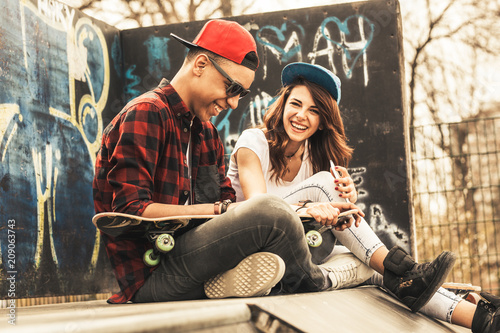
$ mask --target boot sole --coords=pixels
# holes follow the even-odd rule
[[[266,295],[283,277],[285,270],[285,263],[280,257],[272,253],[266,252],[259,252],[245,258],[234,268],[218,275],[205,282],[204,287],[205,293],[208,298],[248,297],[253,297]]]
[[[429,301],[439,288],[443,284],[453,267],[456,260],[456,255],[451,252],[443,252],[440,256],[444,257],[441,263],[433,280],[428,287],[410,308],[412,312],[416,312],[421,309],[424,305],[428,303]]]

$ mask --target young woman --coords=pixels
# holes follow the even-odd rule
[[[290,204],[297,204],[302,207],[321,224],[334,226],[331,233],[356,256],[344,253],[338,256],[339,278],[338,288],[353,286],[370,279],[368,283],[382,285],[415,311],[421,307],[414,304],[416,295],[394,293],[393,271],[398,271],[390,266],[405,254],[399,247],[388,250],[364,220],[358,218],[355,224],[336,225],[339,209],[335,210],[336,205],[347,199],[355,203],[358,195],[346,168],[354,150],[347,145],[342,120],[338,106],[341,97],[340,80],[331,72],[320,66],[303,63],[293,63],[284,68],[282,74],[283,87],[277,97],[264,116],[264,123],[261,127],[247,130],[242,133],[231,156],[228,175],[236,192],[237,200],[242,201],[263,193],[277,194]],[[466,301],[442,288],[437,289],[440,284],[432,292],[433,296],[421,311],[430,316],[469,328],[474,332],[493,332],[500,329],[500,323],[493,322],[495,313],[500,313],[498,309],[500,299],[492,295],[485,295],[490,300],[476,305]],[[454,259],[440,256],[428,266],[430,270],[443,269],[435,262],[441,260],[447,263],[450,270]],[[331,248],[316,254],[316,261],[335,260],[335,256],[328,258]],[[330,160],[334,163],[342,178],[336,179],[330,172]],[[425,277],[416,274],[413,280],[425,281]],[[366,265],[372,267],[376,273],[366,269]],[[409,267],[415,263],[410,260]]]

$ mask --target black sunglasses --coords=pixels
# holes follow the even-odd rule
[[[233,97],[239,95],[240,99],[247,95],[250,91],[250,90],[245,89],[242,85],[233,80],[215,61],[215,60],[207,56],[207,57],[212,63],[219,73],[225,78],[230,81],[231,84],[226,88],[226,93],[228,97]]]

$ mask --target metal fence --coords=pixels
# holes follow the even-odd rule
[[[480,286],[486,291],[499,294],[500,282],[500,151],[500,117],[465,120],[459,123],[446,123],[421,126],[411,128],[414,134],[412,159],[413,167],[413,185],[417,247],[419,261],[430,261],[443,250],[451,250],[456,253],[458,258],[454,269],[447,280],[454,282],[462,282]]]

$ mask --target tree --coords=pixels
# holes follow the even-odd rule
[[[495,289],[499,270],[498,261],[491,260],[497,246],[495,237],[487,236],[494,229],[499,197],[499,178],[495,171],[498,167],[498,159],[490,158],[498,153],[488,148],[488,144],[495,141],[495,125],[500,123],[500,119],[478,119],[487,111],[499,114],[497,90],[500,82],[498,74],[500,67],[500,1],[458,0],[434,1],[428,0],[406,1],[402,5],[404,13],[405,54],[408,83],[408,100],[415,214],[417,228],[420,232],[417,237],[425,260],[444,249],[453,249],[460,257],[452,278],[457,281],[478,284],[489,290]]]
[[[484,105],[489,102],[493,91],[488,88],[492,80],[500,81],[486,74],[491,73],[491,64],[499,64],[500,38],[500,0],[449,0],[443,1],[419,0],[403,0],[402,8],[404,12],[405,57],[407,62],[409,91],[409,112],[410,122],[415,125],[430,120],[436,122],[450,119],[450,114],[457,120],[477,114]]]
[[[169,24],[219,17],[228,17],[245,13],[254,4],[254,0],[243,0],[239,1],[231,0],[66,0],[65,2],[87,14],[107,22],[119,28],[129,28]]]

